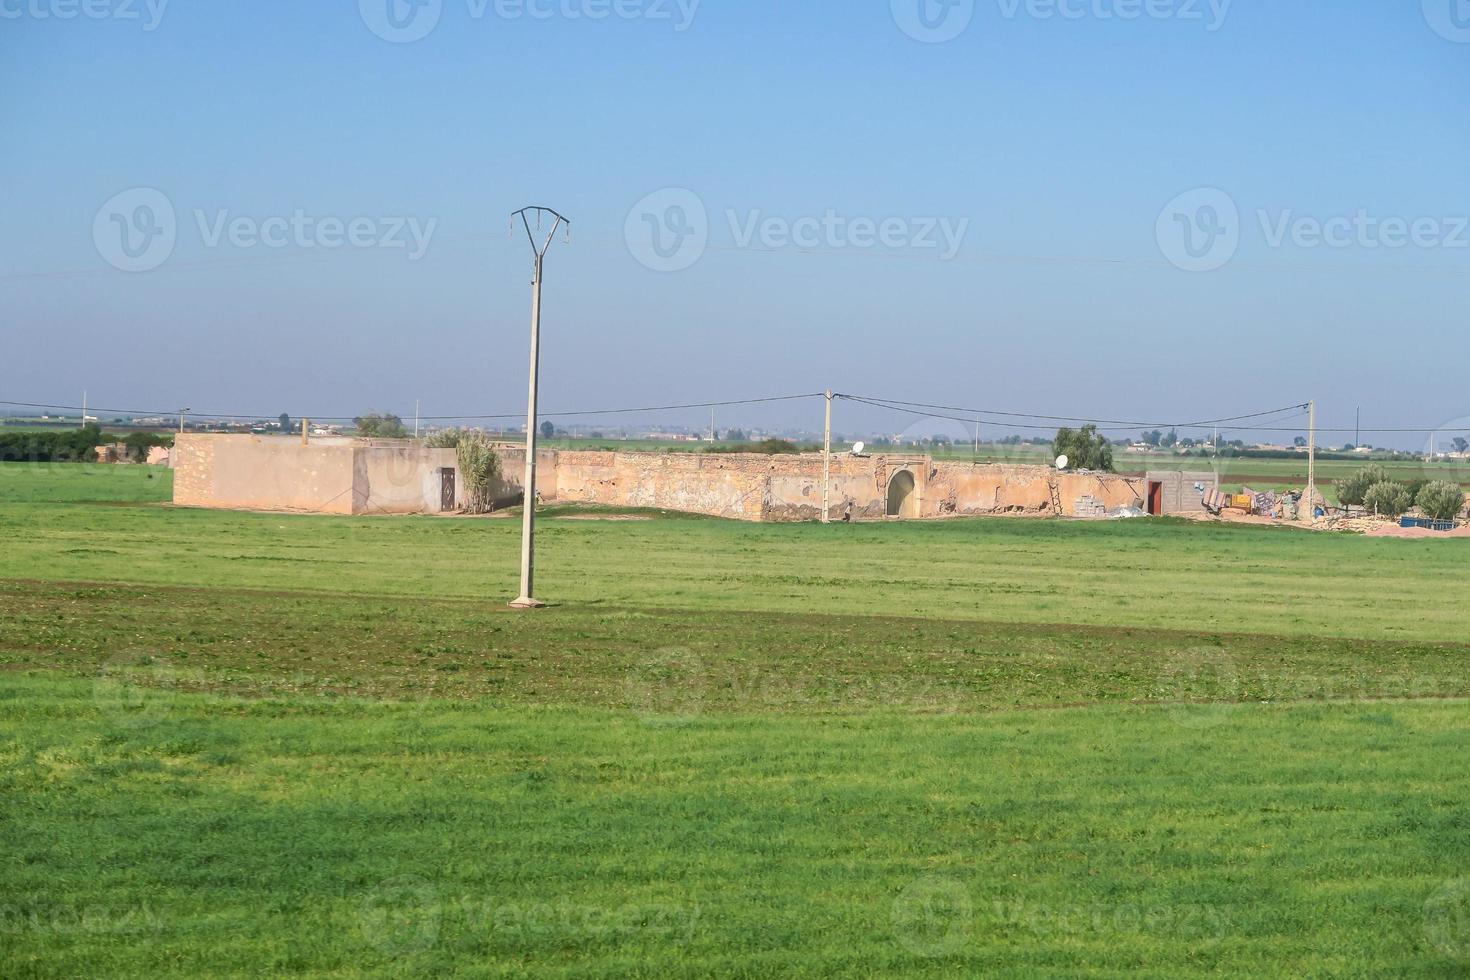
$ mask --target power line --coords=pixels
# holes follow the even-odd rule
[[[882,399],[850,394],[833,394],[847,400],[922,417],[937,418],[968,423],[980,422],[994,426],[1009,428],[1032,429],[1048,427],[1042,423],[1069,422],[1097,425],[1101,429],[1118,430],[1140,428],[1204,428],[1230,422],[1260,419],[1289,412],[1301,413],[1306,407],[1306,403],[1260,412],[1215,419],[1186,422],[1147,422],[1055,416],[1026,413],[1008,412]],[[990,416],[1035,420],[1035,424],[998,421]],[[1229,426],[1234,430],[1249,430],[1247,426]],[[920,412],[913,409],[930,409],[939,411]],[[965,414],[949,415],[940,412],[954,412]]]
[[[575,412],[540,413],[541,417],[582,417],[698,409],[778,402],[825,397],[823,391],[801,394],[683,404],[595,410]],[[525,412],[513,413],[428,416],[420,416],[422,421],[473,421],[523,418]],[[138,416],[177,416],[180,409],[146,410],[87,405],[86,411]],[[265,421],[276,417],[269,413],[250,414],[232,413],[220,413],[191,410],[190,414],[195,417],[216,420],[236,420]],[[17,407],[63,411],[83,411],[82,406],[0,400],[0,405]],[[351,421],[360,416],[333,416],[298,412],[294,417],[322,421]]]
[[[833,392],[833,397],[921,418],[931,418],[1013,429],[1043,429],[1056,422],[1093,424],[1106,431],[1161,428],[1190,429],[1220,426],[1222,431],[1243,432],[1299,432],[1300,426],[1270,425],[1227,425],[1232,422],[1259,420],[1289,412],[1296,414],[1274,422],[1288,422],[1305,415],[1306,403],[1265,411],[1214,419],[1180,422],[1145,422],[1048,415],[965,408]],[[825,398],[824,391],[788,395],[555,413],[541,413],[541,417],[560,418],[590,417],[716,408]],[[1470,433],[1470,426],[1448,426],[1366,428],[1344,427],[1318,427],[1318,433],[1398,434]],[[420,416],[422,421],[488,421],[523,418],[524,412],[511,413]],[[85,412],[135,416],[178,416],[180,409],[149,410],[86,405]],[[190,410],[191,417],[212,420],[268,421],[276,416],[271,413],[222,413]],[[83,406],[76,405],[0,400],[0,406],[58,411],[84,411]],[[293,417],[325,422],[346,422],[361,417],[295,413]],[[1033,423],[1006,421],[1000,419],[1030,419]]]

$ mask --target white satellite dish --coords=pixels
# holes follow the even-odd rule
[[[862,441],[857,441],[852,447],[851,451],[853,455],[857,455],[861,454],[865,447],[865,443]]]
[[[1064,454],[1057,457],[1055,464],[1056,470],[1066,470],[1070,462],[1067,455]]]

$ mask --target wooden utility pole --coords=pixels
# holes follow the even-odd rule
[[[825,403],[824,448],[822,504],[822,523],[830,523],[830,473],[831,451],[831,419],[833,395],[832,390],[828,389],[824,392]]]

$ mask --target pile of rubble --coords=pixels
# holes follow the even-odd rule
[[[1326,529],[1367,534],[1389,527],[1396,527],[1398,522],[1392,518],[1369,514],[1356,514],[1350,515],[1335,512],[1317,523]]]

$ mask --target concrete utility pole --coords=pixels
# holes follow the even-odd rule
[[[86,427],[87,413],[87,391],[84,389],[82,401],[82,414],[80,427],[84,429]]]
[[[830,523],[830,473],[831,451],[831,418],[833,395],[832,390],[828,389],[824,392],[825,402],[824,446],[823,473],[822,512],[822,523]]]
[[[1315,520],[1315,499],[1316,495],[1315,472],[1316,438],[1316,413],[1315,400],[1310,400],[1309,405],[1309,435],[1308,444],[1309,465],[1307,495],[1307,517],[1308,521]]]
[[[179,426],[179,433],[184,434],[185,424],[187,413],[192,410],[188,407],[180,409]]]
[[[420,420],[420,400],[416,398],[415,405],[414,430],[414,438],[419,438]]]
[[[525,464],[523,486],[523,533],[521,559],[520,589],[518,597],[509,604],[512,608],[527,609],[543,607],[545,603],[535,598],[533,589],[536,450],[540,312],[542,279],[544,256],[557,230],[564,224],[569,228],[570,222],[552,208],[531,206],[512,213],[512,222],[517,215],[521,218],[534,254],[532,289],[532,301],[527,420],[525,438]],[[543,214],[553,219],[545,238],[539,244],[535,232],[540,230]],[[530,215],[534,212],[536,219],[536,231],[531,228]]]

